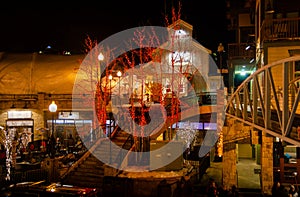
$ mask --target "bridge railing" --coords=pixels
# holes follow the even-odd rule
[[[300,125],[300,108],[298,105],[300,96],[299,85],[300,79],[297,78],[295,72],[295,66],[300,59],[300,56],[294,56],[274,62],[263,67],[256,71],[243,82],[231,96],[225,109],[226,117],[230,117],[236,119],[254,127],[256,129],[265,131],[274,137],[278,137],[285,141],[295,145],[300,145],[300,137],[296,132],[298,125]]]

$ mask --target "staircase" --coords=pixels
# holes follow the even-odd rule
[[[78,165],[73,171],[69,173],[63,181],[62,180],[63,184],[72,185],[83,187],[94,187],[101,191],[103,182],[104,172],[104,164],[95,157],[94,155],[90,154],[84,161],[84,162]]]
[[[62,183],[68,185],[74,185],[82,187],[94,187],[98,189],[101,193],[103,189],[103,183],[105,175],[105,168],[107,168],[106,161],[114,163],[120,158],[119,151],[113,151],[109,154],[103,151],[109,151],[112,143],[118,146],[122,147],[123,145],[126,141],[130,135],[126,132],[120,130],[119,132],[114,132],[112,136],[112,140],[107,139],[109,138],[100,139],[96,142],[94,146],[89,149],[77,162],[73,164],[66,174],[62,178]],[[96,157],[101,155],[101,161]],[[123,147],[124,148],[131,148],[129,147]]]
[[[111,141],[115,143],[117,145],[122,148],[122,147],[128,138],[131,134],[128,133],[128,132],[121,130],[118,131],[113,133],[115,134],[112,135],[112,139]]]

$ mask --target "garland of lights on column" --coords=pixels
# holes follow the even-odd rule
[[[189,155],[190,151],[190,146],[194,139],[196,132],[196,130],[192,128],[192,126],[190,122],[187,123],[185,123],[184,128],[184,129],[179,130],[177,133],[178,136],[180,140],[182,140],[186,146],[185,145],[185,149],[187,149]]]
[[[15,135],[16,129],[11,129],[7,131],[4,131],[5,135],[5,143],[4,143],[6,151],[6,174],[7,172],[5,179],[9,181],[11,177],[10,178],[11,173],[12,161],[12,152],[13,142]]]

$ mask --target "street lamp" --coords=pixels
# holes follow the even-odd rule
[[[122,72],[120,71],[118,71],[117,74],[118,79],[119,83],[119,88],[118,86],[119,90],[118,94],[119,96],[118,101],[119,107],[119,111],[121,108],[121,102],[120,98],[121,100],[120,88],[121,84],[120,83],[120,77],[122,76]],[[118,120],[120,120],[120,112],[118,112]]]
[[[219,43],[217,51],[218,51],[220,60],[220,70],[221,78],[220,89],[224,88],[223,87],[223,74],[222,76],[223,72],[222,74],[223,65],[221,64],[223,64],[222,60],[223,62],[222,58],[224,50],[224,45],[223,47],[222,43]]]
[[[120,85],[122,85],[120,84],[120,77],[122,76],[122,72],[120,71],[117,72],[118,80],[119,81],[119,97],[121,97],[121,95],[120,95]],[[120,99],[120,98],[119,99]]]
[[[111,82],[113,78],[111,74],[108,76],[109,82],[109,94],[110,100],[112,100],[111,96],[112,97],[111,93],[112,95],[112,89]],[[111,116],[111,112],[109,112],[109,138],[111,138],[111,121],[112,123]]]
[[[103,54],[104,53],[100,52],[97,57],[99,62],[97,69],[97,90],[96,92],[98,101],[100,100],[101,84],[101,68],[103,60],[105,59]],[[93,127],[91,135],[91,141],[93,138],[93,134],[95,138],[95,139],[100,136],[102,136],[102,133],[100,127],[99,128],[97,124],[96,126],[97,120],[96,122],[97,116],[95,114],[97,114],[97,110],[99,110],[100,109],[94,106],[95,108],[95,112],[93,115]]]
[[[50,139],[49,141],[50,151],[49,153],[51,158],[53,158],[55,153],[54,146],[55,146],[54,142],[55,144],[54,133],[54,114],[57,110],[57,104],[56,106],[55,101],[51,101],[53,102],[49,105],[49,110],[52,114],[52,127]]]
[[[101,63],[104,59],[104,55],[100,52],[98,56],[98,59],[100,63],[99,65],[99,69],[98,73],[99,77],[98,75],[99,79],[98,78],[99,85],[98,83],[100,89],[101,74]]]
[[[111,117],[111,113],[113,112],[109,112],[109,137],[110,141],[109,139],[110,145],[110,149],[109,147],[110,151],[110,155],[109,160],[110,158],[110,164],[111,162],[111,158],[112,160],[111,155],[111,121],[112,123]],[[112,100],[111,98],[111,94],[112,88],[111,90],[112,86],[111,88],[111,82],[113,78],[111,74],[108,76],[109,82],[109,87],[110,85],[109,90],[109,95],[111,100]]]
[[[98,56],[98,60],[101,61],[105,60],[104,59],[104,55],[100,52]]]
[[[296,188],[298,192],[298,188],[297,177],[297,171],[293,172],[293,173],[295,180],[295,184],[297,188]]]

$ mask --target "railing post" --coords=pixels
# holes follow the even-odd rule
[[[281,127],[282,135],[285,135],[285,133],[289,118],[289,107],[288,98],[289,94],[288,94],[289,76],[289,70],[290,72],[289,66],[289,62],[286,62],[282,64],[283,68],[283,72],[282,85],[283,89],[282,87],[282,125]]]
[[[59,175],[59,170],[58,159],[52,158],[54,159],[50,158],[46,158],[43,162],[41,168],[46,170],[48,173],[48,178],[50,182],[54,182],[58,181]]]

